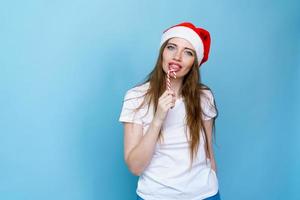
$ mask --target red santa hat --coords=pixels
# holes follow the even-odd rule
[[[193,25],[193,24],[188,22],[184,22],[171,27],[164,31],[161,39],[160,46],[166,41],[171,38],[176,37],[182,38],[185,39],[191,43],[194,48],[195,49],[199,65],[199,66],[208,60],[209,51],[210,49],[210,45],[211,41],[209,32],[206,30],[202,28],[198,28]]]

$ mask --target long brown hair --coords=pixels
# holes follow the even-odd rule
[[[186,118],[187,128],[189,129],[190,143],[190,160],[192,164],[197,154],[200,141],[200,130],[202,130],[204,134],[205,141],[208,141],[207,131],[204,126],[204,120],[202,119],[202,115],[206,116],[201,107],[201,97],[207,98],[203,90],[210,90],[207,86],[201,83],[201,78],[198,65],[197,57],[195,55],[195,60],[191,69],[185,76],[183,80],[181,92],[184,102],[186,110]],[[162,56],[164,49],[168,42],[167,40],[161,47],[159,53],[157,61],[155,66],[151,73],[147,77],[143,84],[149,82],[150,84],[149,88],[145,94],[144,100],[137,110],[141,108],[147,102],[149,110],[150,104],[153,104],[154,114],[157,108],[159,98],[163,93],[166,89],[166,76],[163,70],[162,65]],[[206,157],[210,158],[210,149],[207,142],[205,142],[205,153]],[[215,139],[215,119],[217,116],[213,118],[213,135]],[[158,141],[163,141],[163,135],[161,130],[158,137]],[[217,112],[217,108],[215,107],[215,108]]]

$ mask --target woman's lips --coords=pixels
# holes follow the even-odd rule
[[[169,70],[174,70],[176,72],[178,71],[183,67],[179,64],[174,62],[170,62],[169,65]]]

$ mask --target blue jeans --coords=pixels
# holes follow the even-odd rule
[[[213,196],[209,197],[203,200],[221,200],[219,192]],[[139,196],[137,194],[137,200],[145,200],[143,199]]]

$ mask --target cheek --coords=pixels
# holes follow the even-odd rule
[[[165,64],[169,62],[172,58],[171,58],[170,54],[165,51],[164,51],[162,55],[162,60],[163,64]]]
[[[191,70],[192,66],[188,66],[190,67],[186,67],[184,74],[185,75]]]
[[[185,71],[184,69],[185,73],[186,74],[190,71],[192,67],[194,62],[194,58],[190,59],[187,59],[185,63]]]
[[[163,60],[169,60],[171,56],[170,53],[165,50],[162,55],[163,56]]]
[[[187,68],[191,68],[194,62],[195,58],[190,58],[186,60],[185,64]]]
[[[168,58],[163,52],[162,57],[162,67],[164,70],[165,71],[167,70],[167,66],[166,68],[167,64],[165,63],[168,63]]]

